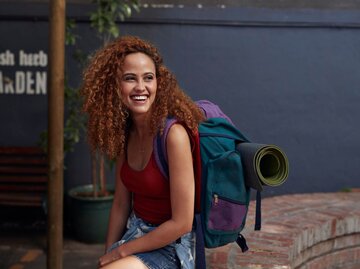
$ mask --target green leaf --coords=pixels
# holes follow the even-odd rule
[[[124,21],[125,19],[125,15],[124,17],[123,13],[120,12],[118,15],[121,21]]]
[[[123,4],[123,6],[121,8],[122,11],[125,16],[126,17],[130,17],[131,15],[131,9],[129,5],[125,4]]]
[[[116,25],[113,25],[109,30],[110,34],[114,37],[115,37],[115,38],[119,36],[119,31]]]

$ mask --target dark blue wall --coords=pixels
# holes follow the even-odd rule
[[[288,181],[281,187],[266,189],[265,195],[300,192],[335,191],[347,187],[360,187],[360,173],[358,167],[360,163],[360,131],[358,116],[360,112],[360,11],[342,10],[289,9],[203,8],[189,8],[159,9],[147,8],[127,22],[120,24],[121,33],[140,36],[153,42],[159,47],[169,68],[174,72],[185,91],[195,99],[205,98],[217,102],[243,132],[255,142],[276,144],[285,150],[289,158],[291,171]],[[39,132],[46,127],[46,96],[10,95],[0,94],[0,145],[32,145],[37,142]],[[25,48],[36,51],[40,49],[47,51],[47,34],[46,7],[40,7],[35,11],[30,9],[15,20],[12,15],[21,15],[10,5],[0,4],[0,53],[7,49],[15,50]],[[75,152],[67,157],[66,187],[88,182],[90,166],[86,144],[78,145]],[[68,14],[78,20],[78,32],[83,37],[77,44],[82,48],[92,52],[100,44],[89,27],[83,6],[70,6]],[[71,61],[71,50],[68,50],[68,69],[73,85],[78,84],[80,76],[75,62]],[[11,68],[0,66],[0,71],[11,73]],[[34,11],[37,16],[37,21],[32,21]]]

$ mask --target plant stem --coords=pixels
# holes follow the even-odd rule
[[[100,173],[100,191],[104,196],[106,193],[106,185],[105,180],[106,182],[105,176],[104,159],[104,155],[102,154],[100,154],[100,169],[99,167]]]
[[[94,197],[98,197],[97,179],[97,153],[96,151],[91,154],[92,166],[92,178],[93,190],[93,195]]]

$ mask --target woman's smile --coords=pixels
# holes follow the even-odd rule
[[[131,98],[134,102],[140,103],[144,103],[148,98],[150,96],[146,95],[132,95]]]

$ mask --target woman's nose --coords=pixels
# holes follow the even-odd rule
[[[138,80],[138,81],[136,85],[136,90],[141,91],[145,90],[145,84],[143,80]]]

